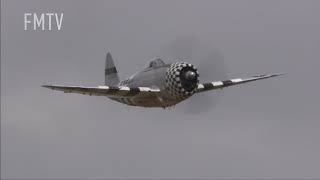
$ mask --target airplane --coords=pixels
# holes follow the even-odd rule
[[[184,62],[165,63],[162,59],[158,58],[151,60],[147,67],[128,78],[122,81],[119,81],[118,73],[111,55],[108,51],[106,56],[105,67],[105,81],[104,85],[94,87],[74,86],[52,85],[45,85],[41,86],[49,89],[62,91],[65,93],[76,93],[93,96],[105,96],[112,100],[131,106],[150,107],[156,107],[165,108],[173,106],[187,99],[193,95],[199,93],[211,90],[220,89],[231,86],[242,84],[249,82],[270,78],[282,75],[282,74],[259,75],[246,78],[240,78],[204,83],[199,83],[199,74],[197,68],[192,64]]]

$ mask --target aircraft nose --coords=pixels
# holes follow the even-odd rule
[[[185,77],[187,80],[191,80],[190,81],[195,79],[196,77],[196,73],[192,71],[188,71],[185,73]]]

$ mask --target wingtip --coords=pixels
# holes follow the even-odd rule
[[[41,87],[48,88],[50,89],[51,87],[51,85],[48,85],[44,84],[46,85],[41,85]]]
[[[253,77],[260,78],[268,78],[273,77],[282,76],[285,74],[283,73],[277,73],[273,74],[266,74],[253,76]]]
[[[279,73],[271,75],[272,77],[281,76],[285,75],[285,73]]]

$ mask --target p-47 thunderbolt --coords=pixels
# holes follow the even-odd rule
[[[173,106],[187,99],[196,93],[200,93],[206,91],[225,88],[226,87],[278,76],[282,74],[260,75],[247,78],[238,78],[220,81],[204,83],[199,83],[199,74],[196,67],[190,63],[184,62],[165,63],[160,58],[156,58],[151,61],[146,68],[134,74],[126,80],[119,81],[117,70],[114,64],[113,59],[110,53],[107,53],[105,67],[105,85],[94,87],[73,86],[51,85],[44,85],[42,86],[54,90],[59,90],[68,93],[77,93],[86,95],[105,96],[115,101],[132,106],[151,107],[160,107],[164,108]]]

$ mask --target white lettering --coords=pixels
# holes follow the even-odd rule
[[[48,25],[49,23],[49,30],[51,30],[51,25],[52,27],[51,22],[51,17],[55,14],[51,13],[46,13],[46,15],[47,15],[49,19],[47,20],[49,20]]]
[[[63,17],[63,13],[61,13],[60,19],[58,19],[58,15],[56,12],[55,16],[56,18],[56,22],[58,30],[61,30],[62,23]]]
[[[28,16],[31,16],[33,14],[29,13],[25,13],[24,16],[24,30],[27,30],[27,24],[30,23],[32,22],[28,20]]]
[[[36,28],[42,26],[42,30],[44,30],[44,14],[41,14],[41,16],[39,20],[38,17],[36,13],[34,13],[34,30],[38,29]]]
[[[33,25],[33,30],[37,30],[40,29],[43,31],[47,30],[51,31],[55,29],[57,30],[61,30],[62,28],[63,16],[65,15],[62,13],[25,13],[24,16],[24,30],[29,30],[30,28],[30,24],[32,28]]]

